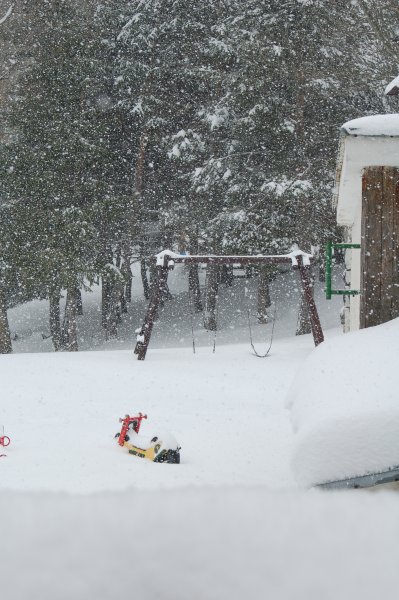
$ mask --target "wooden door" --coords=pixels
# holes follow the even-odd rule
[[[392,167],[368,167],[364,172],[362,194],[362,230],[361,253],[361,287],[360,326],[364,328],[380,324],[399,316],[399,278],[398,274],[399,238],[399,169]]]

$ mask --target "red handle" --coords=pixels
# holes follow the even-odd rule
[[[118,442],[120,446],[123,446],[125,441],[125,437],[128,431],[129,427],[131,423],[135,422],[133,429],[138,435],[140,428],[142,419],[147,419],[147,415],[143,415],[141,412],[136,416],[125,415],[125,418],[120,418],[119,421],[122,425],[121,431],[120,433]]]
[[[0,445],[4,447],[7,447],[10,443],[10,438],[7,436],[2,436],[4,437],[0,437]]]

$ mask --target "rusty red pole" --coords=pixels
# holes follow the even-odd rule
[[[311,326],[315,346],[317,346],[324,341],[324,336],[317,309],[312,292],[312,286],[309,274],[309,267],[304,265],[302,255],[298,255],[296,258],[306,303],[307,303]]]
[[[169,257],[165,256],[163,266],[157,266],[157,284],[152,293],[145,318],[142,326],[138,334],[138,337],[134,353],[138,355],[138,360],[145,360],[146,354],[151,337],[154,322],[156,318],[159,305],[166,291],[168,272],[168,263]]]

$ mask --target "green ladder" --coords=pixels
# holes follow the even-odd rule
[[[333,250],[334,248],[351,249],[360,249],[360,244],[353,244],[339,243],[335,244],[329,241],[326,246],[325,256],[326,262],[326,284],[325,291],[327,300],[331,300],[332,295],[347,295],[354,296],[360,293],[358,290],[343,289],[345,290],[332,290],[332,262]]]

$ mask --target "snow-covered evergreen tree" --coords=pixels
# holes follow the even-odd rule
[[[330,200],[339,127],[347,118],[388,109],[382,90],[396,70],[397,6],[390,0],[329,1],[325,0],[248,0],[244,5],[236,0],[217,0],[209,4],[179,0],[101,0],[37,2],[30,6],[29,20],[20,20],[13,42],[16,49],[22,47],[24,27],[33,41],[18,80],[14,77],[6,127],[1,146],[2,260],[2,283],[6,297],[52,297],[54,323],[58,323],[57,306],[61,288],[68,289],[70,298],[86,279],[103,278],[103,323],[109,336],[116,332],[117,304],[124,304],[131,285],[130,262],[136,249],[144,256],[170,244],[182,250],[210,252],[271,253],[286,251],[294,241],[306,249],[336,235]]]

